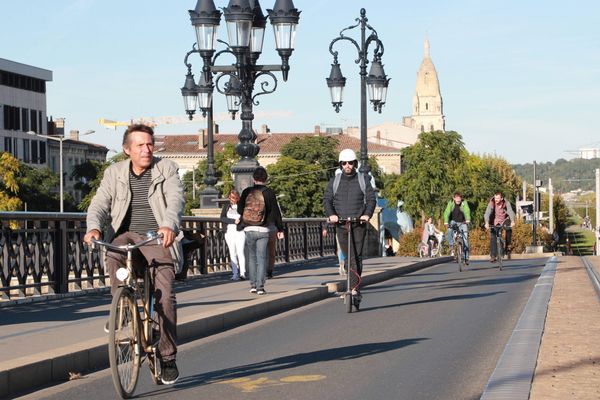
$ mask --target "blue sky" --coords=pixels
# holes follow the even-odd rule
[[[464,0],[419,2],[336,0],[295,0],[295,4],[302,12],[288,83],[280,81],[276,93],[258,97],[261,103],[256,109],[255,129],[266,123],[273,132],[308,132],[320,123],[323,127],[359,125],[359,70],[353,62],[355,51],[349,46],[339,47],[343,74],[348,78],[343,109],[337,115],[331,106],[325,80],[330,68],[329,42],[344,28],[353,24],[361,7],[366,7],[370,24],[377,30],[385,46],[383,61],[386,72],[391,79],[387,103],[381,114],[368,112],[369,125],[391,121],[398,122],[410,112],[417,70],[422,60],[424,39],[429,37],[432,57],[440,79],[447,129],[459,131],[470,151],[478,153],[494,153],[514,163],[546,161],[573,157],[565,151],[593,144],[600,145],[597,123],[600,106],[600,1],[488,1]],[[184,115],[180,90],[187,72],[182,59],[196,39],[186,10],[195,8],[195,0],[178,1],[150,0],[37,0],[19,1],[2,0],[0,57],[52,70],[55,80],[48,84],[48,114],[66,118],[67,129],[96,130],[84,139],[119,149],[122,130],[115,132],[97,124],[99,118],[126,120],[131,118]],[[265,64],[279,63],[272,32],[269,24],[261,60]],[[157,133],[195,133],[203,124],[159,125]],[[221,122],[221,132],[238,133],[241,123],[237,120]],[[226,112],[225,96],[216,94],[215,114]],[[197,77],[201,62],[199,58],[192,58]],[[262,9],[271,8],[274,2],[261,0]],[[226,7],[227,1],[215,0],[217,7]],[[227,40],[222,22],[219,38]]]

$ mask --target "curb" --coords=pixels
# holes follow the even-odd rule
[[[0,397],[31,392],[33,388],[66,381],[70,372],[86,373],[109,368],[107,342],[104,338],[77,343],[63,348],[49,350],[34,357],[30,356],[17,359],[4,363],[0,372]],[[346,279],[330,282],[323,282],[321,286],[303,289],[296,289],[281,293],[261,297],[249,302],[234,303],[209,312],[199,313],[180,319],[177,327],[179,344],[202,338],[319,301],[331,297],[336,291],[345,290]],[[367,286],[426,268],[438,264],[451,261],[452,257],[440,257],[386,270],[378,270],[365,273],[362,278],[362,285]]]
[[[480,400],[508,399],[513,400],[528,400],[535,370],[549,303],[553,287],[557,261],[557,257],[552,257],[546,264],[532,292],[505,348],[485,388]]]

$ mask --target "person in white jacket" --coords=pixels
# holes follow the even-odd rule
[[[229,202],[224,205],[221,214],[221,221],[226,228],[225,239],[229,250],[231,266],[233,275],[231,279],[235,281],[246,279],[246,270],[244,250],[245,242],[245,231],[236,229],[240,221],[240,215],[237,209],[237,204],[240,198],[239,194],[236,190],[232,190],[228,196]]]

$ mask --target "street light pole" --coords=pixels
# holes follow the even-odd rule
[[[343,101],[343,90],[345,86],[346,78],[342,75],[340,65],[338,61],[338,52],[333,50],[335,43],[342,40],[348,41],[354,45],[358,53],[358,58],[355,62],[360,64],[360,86],[361,90],[360,113],[361,118],[360,129],[360,139],[361,143],[360,154],[361,164],[360,171],[367,174],[370,169],[368,163],[367,132],[367,88],[369,92],[370,100],[375,111],[381,112],[382,107],[386,101],[389,80],[384,71],[381,61],[384,51],[383,43],[379,39],[376,31],[369,25],[366,15],[366,11],[363,7],[360,11],[360,18],[357,19],[358,23],[342,30],[339,36],[330,43],[329,50],[333,57],[333,62],[329,78],[325,79],[330,90],[331,102],[336,112],[338,113]],[[349,37],[344,35],[345,31],[360,27],[360,43]],[[375,44],[370,70],[367,75],[368,53],[369,47],[371,43]],[[367,28],[371,32],[367,38],[366,34]]]
[[[27,134],[34,135],[41,138],[45,138],[50,140],[59,141],[59,181],[60,209],[60,213],[64,213],[64,187],[63,164],[63,141],[67,139],[63,136],[42,135],[32,131],[28,131]],[[87,135],[91,134],[95,132],[94,130],[89,130],[82,134]]]
[[[259,104],[255,97],[275,92],[278,82],[273,72],[281,71],[284,82],[287,81],[289,70],[289,59],[294,49],[296,28],[299,20],[300,11],[295,8],[292,0],[276,0],[273,9],[267,10],[275,33],[276,49],[281,59],[281,65],[257,65],[257,61],[261,54],[267,17],[263,13],[258,0],[230,0],[228,6],[223,8],[230,43],[217,40],[217,32],[222,12],[217,10],[213,0],[198,0],[195,9],[189,11],[191,22],[195,29],[197,40],[192,50],[187,53],[184,62],[188,69],[184,86],[181,90],[185,105],[186,112],[191,120],[198,107],[207,118],[208,128],[207,171],[206,178],[207,190],[218,192],[214,187],[217,181],[214,173],[213,156],[213,113],[212,96],[214,89],[226,96],[229,111],[234,119],[237,112],[241,109],[242,128],[238,136],[239,140],[236,150],[241,159],[232,169],[234,176],[236,189],[241,192],[245,187],[251,185],[251,176],[258,163],[256,159],[260,149],[255,142],[257,136],[252,127],[253,116],[252,107]],[[198,53],[203,61],[202,75],[199,84],[195,84],[188,58],[192,53]],[[215,65],[216,60],[223,54],[234,55],[235,63],[227,65]],[[274,88],[269,89],[270,81],[260,82],[260,92],[253,94],[255,83],[263,78],[271,78]],[[215,53],[217,41],[226,45],[226,49]],[[219,85],[223,77],[229,77],[228,81]]]

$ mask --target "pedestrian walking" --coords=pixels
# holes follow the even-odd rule
[[[228,246],[232,271],[232,280],[237,281],[246,279],[246,263],[244,251],[245,243],[245,232],[237,229],[241,221],[241,216],[238,212],[237,208],[240,197],[239,193],[234,189],[229,193],[228,198],[229,202],[224,205],[221,212],[221,221],[226,227],[225,240]]]
[[[245,244],[247,252],[246,266],[248,271],[251,287],[250,292],[262,295],[266,294],[265,287],[266,273],[268,266],[268,243],[271,226],[275,226],[278,240],[284,238],[284,229],[280,210],[275,193],[272,189],[266,186],[268,175],[266,169],[260,166],[255,169],[253,175],[254,185],[244,189],[238,204],[238,211],[242,218],[238,229],[244,229],[246,237]]]

